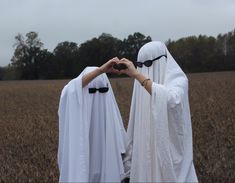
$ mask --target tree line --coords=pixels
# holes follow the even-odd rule
[[[225,34],[220,34],[216,37],[199,35],[198,37],[192,36],[174,41],[168,40],[166,44],[167,44],[168,48],[180,66],[187,72],[205,72],[220,71],[224,71],[235,70],[235,30]]]
[[[58,44],[52,52],[44,49],[43,44],[40,39],[38,33],[34,32],[29,32],[24,37],[21,33],[15,36],[15,42],[14,46],[15,50],[10,64],[6,67],[0,67],[0,80],[19,79],[59,79],[74,78],[87,66],[99,66],[115,56],[121,58],[125,57],[133,61],[136,60],[138,51],[144,44],[152,40],[150,36],[146,36],[138,32],[135,33],[122,40],[114,37],[110,34],[104,33],[97,38],[93,38],[79,45],[77,43],[65,41]],[[235,70],[235,30],[226,34],[220,34],[216,37],[200,35],[183,38],[175,41],[169,40],[166,43],[169,50],[175,59],[185,72],[205,72],[231,70]]]

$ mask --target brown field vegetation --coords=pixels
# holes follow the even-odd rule
[[[57,154],[58,134],[58,121],[57,114],[60,92],[68,80],[52,80],[48,81],[0,81],[0,88],[0,182],[58,182]],[[190,104],[192,119],[194,146],[194,160],[196,169],[200,182],[235,182],[235,133],[234,129],[235,125],[235,72],[222,72],[220,73],[211,73],[189,74],[190,90]],[[120,79],[111,79],[112,85],[125,125],[127,125],[132,92],[133,80],[125,78]]]

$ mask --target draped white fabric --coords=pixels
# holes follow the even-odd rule
[[[131,105],[130,116],[127,133],[128,143],[127,154],[125,158],[125,169],[129,174],[130,178],[130,182],[198,182],[193,162],[191,121],[188,97],[188,79],[169,52],[164,44],[160,42],[151,42],[144,45],[140,50],[138,54],[138,61],[142,62],[146,60],[151,60],[165,54],[168,58],[162,57],[158,61],[154,61],[152,66],[148,67],[144,66],[137,69],[145,76],[153,81],[152,88],[152,96],[141,86],[139,82],[135,80]]]
[[[122,157],[121,153],[125,153],[126,145],[126,134],[118,107],[109,81],[106,74],[102,74],[89,83],[86,87],[82,88],[82,76],[94,70],[97,67],[87,67],[78,77],[70,81],[62,90],[58,112],[59,120],[59,137],[58,158],[58,162],[60,173],[60,182],[119,182],[123,179],[124,171]],[[92,95],[88,91],[89,88],[100,88],[102,87],[109,87],[109,91],[105,93],[101,93],[98,91]]]

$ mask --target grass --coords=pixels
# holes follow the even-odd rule
[[[58,123],[57,112],[59,101],[60,92],[68,80],[51,80],[47,81],[0,81],[0,160],[1,164],[0,169],[0,182],[58,182],[57,152],[58,142]],[[219,73],[211,73],[189,74],[190,94],[189,92],[193,131],[194,159],[197,174],[200,182],[235,182],[235,133],[234,129],[235,123],[235,72],[223,72]],[[133,83],[133,79],[123,78],[118,79],[111,79],[114,93],[116,98],[124,121],[125,127],[127,127],[130,107]]]

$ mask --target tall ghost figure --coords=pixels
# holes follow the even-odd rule
[[[123,163],[121,154],[125,153],[126,145],[126,134],[118,107],[109,81],[106,74],[99,75],[86,86],[82,88],[82,77],[86,74],[97,68],[95,67],[87,67],[78,77],[70,81],[62,90],[58,112],[59,120],[59,135],[58,162],[60,174],[59,182],[119,182],[122,180],[124,173]]]
[[[151,42],[146,44],[139,50],[138,57],[138,62],[143,62],[147,60],[152,60],[162,55],[166,55],[153,62],[152,66],[148,67],[138,67],[138,71],[153,82],[152,87],[152,95],[149,94],[137,80],[135,80],[131,105],[130,115],[127,133],[128,142],[127,155],[125,159],[125,168],[130,171],[130,182],[198,182],[193,162],[192,139],[192,133],[190,112],[188,96],[188,79],[169,52],[163,42]]]

